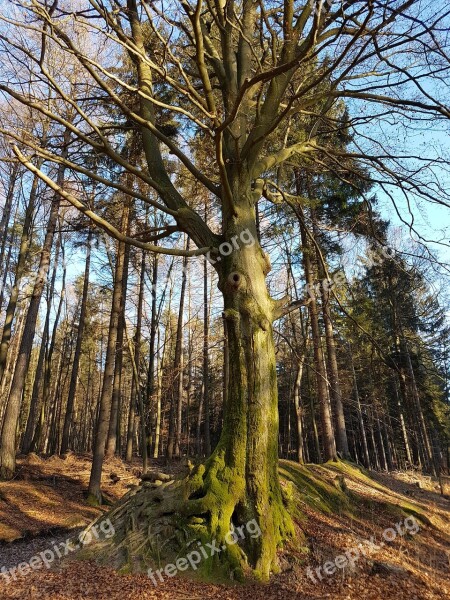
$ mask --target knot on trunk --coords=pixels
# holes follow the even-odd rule
[[[233,292],[244,291],[247,286],[247,281],[245,275],[237,271],[232,271],[228,276],[226,281],[226,285],[229,291]]]

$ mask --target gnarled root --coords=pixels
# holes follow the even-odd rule
[[[268,501],[265,507],[256,506],[249,500],[244,475],[226,465],[222,452],[216,451],[207,462],[193,468],[188,476],[181,480],[149,483],[144,481],[139,489],[131,491],[106,515],[102,515],[97,521],[110,519],[115,531],[114,537],[98,541],[89,553],[96,559],[126,571],[140,571],[152,568],[163,569],[169,563],[176,563],[177,559],[187,558],[185,570],[191,568],[205,578],[214,573],[214,578],[241,580],[251,575],[265,580],[277,567],[276,549],[287,536],[293,533],[292,522],[282,501],[279,485],[274,486],[277,493],[268,492]]]

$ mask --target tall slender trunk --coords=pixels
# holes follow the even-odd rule
[[[51,372],[50,363],[48,363],[47,375],[49,384],[45,402],[47,406],[53,405],[54,409],[54,418],[52,421],[52,426],[49,437],[49,442],[47,447],[50,454],[56,454],[60,446],[61,421],[62,407],[62,391],[66,386],[70,371],[69,366],[71,362],[75,341],[73,333],[68,335],[67,343],[63,346],[65,350],[61,358],[62,358],[58,372],[58,376],[55,383],[52,396],[52,389],[50,384],[51,380]]]
[[[117,435],[119,419],[120,415],[119,411],[121,391],[123,362],[124,335],[125,321],[125,310],[127,289],[130,249],[127,244],[124,248],[123,271],[121,283],[120,310],[120,314],[117,331],[115,365],[113,382],[110,418],[105,452],[107,457],[112,457],[116,451],[118,437]],[[126,222],[127,232],[129,236],[130,219]]]
[[[12,339],[10,351],[9,352],[4,375],[0,389],[0,397],[2,401],[0,404],[0,422],[2,422],[6,408],[6,400],[9,394],[11,379],[16,364],[25,323],[26,317],[26,307],[22,305],[19,310],[17,318],[17,324],[15,330],[15,334]]]
[[[203,306],[204,310],[203,327],[203,350],[202,354],[203,360],[202,391],[203,400],[204,420],[204,441],[205,455],[208,456],[211,454],[211,441],[210,432],[211,428],[210,421],[210,402],[209,359],[209,340],[210,318],[210,304],[208,300],[208,263],[204,260],[203,295]]]
[[[142,319],[145,282],[145,252],[142,252],[140,270],[137,311],[136,328],[134,338],[134,346],[133,350],[136,367],[138,374],[140,374],[141,352]],[[127,430],[126,457],[126,462],[131,462],[133,451],[133,432],[136,408],[138,401],[137,395],[140,390],[140,382],[133,376],[131,386],[130,407],[128,419]],[[147,445],[147,439],[143,441]]]
[[[347,434],[340,382],[335,343],[334,338],[330,304],[330,293],[325,283],[321,285],[322,303],[322,312],[324,323],[327,352],[327,368],[329,376],[331,397],[334,414],[334,419],[337,450],[343,458],[349,458],[350,454],[349,452]]]
[[[23,223],[18,256],[15,272],[14,281],[7,306],[1,341],[0,342],[0,383],[4,375],[14,319],[19,295],[20,284],[25,272],[26,266],[31,240],[32,225],[36,208],[36,204],[39,180],[37,176],[34,176],[26,209]],[[43,160],[39,159],[36,165],[37,168],[41,168]]]
[[[300,358],[297,365],[297,370],[294,388],[294,404],[296,416],[297,434],[297,458],[299,463],[301,464],[305,463],[303,443],[303,426],[302,422],[303,414],[303,409],[301,401],[301,384],[303,373],[303,369],[306,356],[306,351]]]
[[[329,283],[326,277],[325,269],[322,263],[323,257],[322,253],[320,252],[319,241],[320,234],[317,222],[315,211],[311,208],[311,216],[313,232],[316,244],[316,258],[318,266],[319,279],[321,280],[320,290],[322,303],[321,304],[324,327],[327,352],[327,369],[329,381],[329,388],[333,411],[335,432],[336,446],[337,452],[344,458],[349,458],[349,452],[345,418],[343,406],[336,352],[333,329],[333,324],[331,310],[331,297],[329,289]]]
[[[14,194],[19,172],[19,163],[13,163],[11,170],[2,215],[0,222],[0,269],[4,270],[5,275],[8,270],[9,260],[5,260],[5,256],[8,239],[8,228],[10,221],[13,205]],[[0,312],[3,304],[4,284],[5,280],[2,275],[2,282],[0,292]]]
[[[167,319],[165,325],[165,332],[161,358],[158,369],[157,383],[158,381],[156,405],[155,441],[153,458],[157,458],[159,453],[162,453],[163,443],[163,438],[161,434],[164,423],[164,417],[162,407],[163,377],[166,364],[166,358],[169,351],[170,335],[170,320],[173,289],[171,284],[169,294],[169,299],[167,311]],[[165,294],[165,291],[161,303],[161,308]],[[167,281],[166,288],[169,282],[169,278]]]
[[[324,366],[324,362],[318,316],[318,309],[316,295],[314,291],[314,281],[313,270],[311,262],[311,247],[303,215],[300,219],[300,228],[303,251],[303,263],[306,281],[310,295],[308,307],[310,317],[314,356],[314,364],[316,372],[317,390],[321,415],[322,432],[324,455],[325,461],[337,459],[336,446],[328,400],[327,391],[327,378]]]
[[[397,381],[394,381],[394,388],[397,407],[400,425],[404,445],[405,449],[406,459],[410,465],[414,464],[413,463],[413,458],[411,450],[407,431],[404,414],[404,409],[400,397],[397,386]]]
[[[40,257],[40,262],[27,314],[25,325],[11,387],[4,419],[1,436],[0,463],[0,478],[9,480],[13,477],[15,468],[16,433],[25,379],[29,364],[41,298],[44,289],[50,262],[50,257],[58,216],[61,199],[59,195],[55,195],[52,200],[51,208],[44,242]],[[57,182],[60,187],[64,187],[64,178],[65,168],[63,164],[58,168]],[[67,156],[67,145],[71,134],[66,131],[62,156]]]
[[[150,338],[149,343],[149,362],[147,382],[147,410],[149,410],[155,386],[155,372],[156,340],[158,319],[157,300],[157,295],[156,293],[158,281],[158,270],[159,258],[157,253],[152,258],[152,289],[151,293],[152,297],[151,308]]]
[[[153,454],[153,458],[158,458],[159,453],[161,433],[162,391],[162,383],[163,371],[165,364],[166,341],[164,340],[161,357],[157,365],[157,381],[155,414],[155,433]]]
[[[404,349],[407,361],[407,365],[409,376],[411,390],[417,418],[418,427],[418,431],[422,441],[422,447],[426,466],[428,470],[435,474],[435,467],[432,449],[422,407],[418,390],[410,353],[406,339],[403,339]]]
[[[132,365],[132,376],[135,381],[141,428],[141,448],[143,468],[144,473],[147,471],[148,465],[147,440],[145,422],[145,411],[143,399],[139,383],[139,374],[134,354],[134,350],[131,339],[128,336],[126,324],[125,323],[124,332]]]
[[[51,385],[52,375],[60,370],[53,371],[53,365],[52,361],[53,357],[60,318],[65,297],[66,265],[63,259],[64,264],[60,297],[53,325],[51,340],[45,358],[43,378],[43,396],[40,415],[29,449],[30,451],[34,451],[42,445],[41,442],[42,432],[46,416],[48,412],[51,400]],[[51,449],[56,453],[56,448],[54,447]]]
[[[35,376],[28,417],[25,431],[22,442],[22,452],[26,454],[30,451],[38,408],[42,377],[43,376],[44,364],[50,325],[50,318],[55,287],[56,277],[59,264],[59,253],[61,241],[61,234],[59,234],[59,238],[56,244],[53,271],[47,295],[47,309],[39,355]]]
[[[356,408],[357,412],[361,438],[363,451],[364,463],[367,468],[371,467],[370,466],[370,458],[367,440],[366,430],[362,412],[359,392],[358,385],[354,363],[352,350],[349,347],[349,354],[351,367],[352,371],[353,381],[353,387],[356,404]]]
[[[180,295],[180,301],[177,328],[175,355],[175,361],[176,379],[174,383],[176,394],[176,408],[177,414],[176,421],[175,444],[175,455],[180,458],[181,454],[182,423],[183,409],[184,372],[183,339],[183,328],[184,310],[187,279],[187,271],[188,259],[184,256],[183,263],[183,268]],[[189,250],[189,237],[186,242],[186,250]]]
[[[13,226],[12,228],[13,230],[10,235],[8,241],[8,250],[4,264],[2,277],[0,285],[0,311],[2,310],[4,302],[4,295],[9,273],[11,272],[12,256],[13,250],[16,246],[18,236],[16,232],[17,225],[18,223],[19,205],[17,205],[14,217]]]
[[[71,373],[67,402],[63,428],[61,447],[60,451],[63,455],[69,448],[70,432],[73,416],[74,406],[77,392],[79,369],[84,331],[86,323],[87,313],[87,305],[89,284],[91,257],[92,229],[89,228],[86,244],[85,269],[84,274],[82,295],[76,343],[72,368]]]
[[[91,503],[101,503],[102,499],[101,488],[101,478],[110,418],[116,347],[119,321],[122,314],[121,308],[122,282],[124,271],[125,250],[123,242],[118,242],[117,249],[114,282],[105,361],[102,387],[100,397],[98,418],[93,453],[93,459],[88,490],[88,498]],[[129,204],[127,201],[123,206],[122,223],[122,232],[127,230],[129,214]]]
[[[187,354],[188,358],[187,363],[187,374],[186,397],[186,457],[190,457],[190,445],[191,423],[191,402],[193,387],[193,381],[192,370],[194,353],[193,344],[193,333],[191,324],[192,314],[192,289],[190,273],[190,264],[189,262],[187,268],[188,290],[188,322],[187,331],[188,335],[187,348]]]
[[[149,359],[146,388],[145,401],[145,425],[148,436],[147,443],[147,454],[150,456],[152,452],[152,418],[151,413],[155,398],[155,383],[157,376],[155,374],[156,352],[156,341],[158,333],[158,325],[162,303],[158,310],[157,303],[157,294],[158,272],[159,256],[156,252],[152,257],[151,270],[151,298],[152,296],[151,307],[150,334],[148,355]]]

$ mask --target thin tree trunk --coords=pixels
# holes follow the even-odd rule
[[[370,458],[368,446],[365,426],[361,406],[357,380],[356,375],[353,358],[353,354],[350,348],[349,353],[351,367],[352,371],[353,381],[353,386],[359,425],[363,451],[364,463],[367,468],[370,468]]]
[[[88,490],[88,501],[94,504],[102,502],[101,487],[101,478],[110,418],[112,394],[118,327],[122,312],[121,308],[122,282],[124,271],[125,249],[123,242],[118,242],[117,247],[117,252],[112,301],[104,370],[103,380],[99,404],[99,411],[94,446],[93,459]],[[127,201],[123,206],[122,223],[122,232],[127,230],[129,214],[129,204]]]
[[[344,458],[350,457],[342,398],[336,352],[336,348],[334,339],[330,305],[330,294],[324,281],[321,287],[322,299],[322,313],[324,322],[327,353],[327,366],[329,375],[331,399],[334,412],[336,443],[337,452]]]
[[[127,329],[125,324],[124,332],[129,351],[132,364],[133,378],[135,382],[141,425],[141,447],[143,467],[143,472],[146,473],[148,466],[147,441],[145,422],[145,413],[144,404],[139,384],[139,374],[133,350],[133,345],[127,333]]]
[[[300,227],[303,250],[303,263],[306,283],[307,283],[310,296],[308,306],[310,317],[313,345],[315,370],[316,370],[317,391],[321,415],[324,456],[325,461],[337,459],[336,447],[332,423],[327,394],[327,381],[326,372],[324,368],[324,359],[322,350],[316,296],[314,292],[314,283],[313,272],[311,262],[311,249],[304,218],[300,218]]]
[[[69,448],[70,432],[73,416],[74,406],[77,393],[79,370],[84,330],[86,325],[87,311],[91,257],[92,229],[89,228],[86,244],[85,269],[84,274],[81,304],[74,357],[71,373],[68,396],[63,428],[62,439],[60,453],[65,454]]]
[[[179,441],[181,436],[181,420],[183,393],[183,366],[182,362],[183,344],[183,322],[186,284],[186,272],[187,258],[183,258],[182,275],[182,280],[180,294],[176,337],[173,370],[174,375],[172,387],[169,421],[168,444],[167,443],[166,455],[169,460],[173,458],[174,454],[179,457],[180,453]],[[185,244],[186,250],[189,248],[189,237]]]
[[[125,324],[125,310],[127,289],[130,249],[128,245],[124,247],[123,273],[121,282],[120,315],[118,325],[116,347],[115,366],[112,391],[111,409],[108,434],[105,453],[107,457],[111,457],[115,454],[117,445],[117,434],[119,418],[119,410],[121,390],[123,363],[124,332]],[[126,227],[127,235],[129,235],[130,223],[131,218],[127,220]]]
[[[305,352],[298,361],[296,377],[294,387],[294,404],[296,416],[297,434],[297,459],[300,464],[305,463],[303,444],[303,437],[302,414],[303,412],[301,400],[301,383],[303,374],[303,370],[306,354],[306,349]]]
[[[205,259],[204,264],[204,274],[203,283],[204,281],[203,298],[204,315],[203,324],[203,372],[202,385],[203,405],[205,417],[204,421],[205,425],[204,437],[205,455],[208,456],[211,454],[210,423],[210,400],[209,361],[209,340],[210,318],[210,304],[208,301],[208,263]]]
[[[312,228],[316,243],[316,258],[318,266],[318,271],[321,282],[320,288],[322,303],[321,305],[324,324],[325,337],[327,352],[327,369],[329,381],[329,386],[334,418],[336,446],[337,451],[342,458],[349,458],[349,453],[345,419],[340,386],[339,374],[333,330],[333,325],[331,311],[331,301],[329,289],[329,282],[325,277],[326,275],[324,266],[322,262],[323,259],[319,250],[319,231],[315,211],[311,209]]]
[[[51,208],[44,242],[40,257],[40,262],[29,306],[18,357],[13,378],[1,434],[0,465],[0,479],[9,479],[13,477],[15,469],[16,433],[25,379],[29,365],[41,297],[44,289],[50,262],[50,257],[61,199],[60,195],[55,195],[52,200]],[[58,169],[57,182],[60,187],[64,187],[64,178],[65,168],[62,163]],[[62,156],[67,156],[67,145],[71,134],[66,130]]]
[[[405,447],[406,459],[410,465],[414,464],[407,432],[404,415],[404,410],[401,401],[397,386],[397,382],[394,380],[394,387],[397,407],[398,411],[400,426],[402,434],[404,446]]]
[[[138,374],[140,373],[142,320],[145,280],[145,259],[146,255],[142,251],[140,270],[138,298],[136,323],[136,327],[134,339],[134,360]],[[133,450],[133,433],[135,413],[135,408],[138,401],[137,394],[140,390],[140,382],[133,376],[131,387],[130,407],[127,430],[126,461],[131,463]],[[147,445],[147,439],[143,442]]]
[[[32,395],[26,427],[22,442],[22,452],[26,454],[30,452],[38,409],[42,377],[43,376],[44,364],[50,325],[50,317],[52,309],[52,304],[54,293],[59,260],[59,253],[61,241],[61,233],[57,242],[55,251],[53,271],[50,284],[47,295],[47,309],[37,367],[36,369]]]
[[[161,432],[162,392],[162,382],[163,370],[165,363],[166,341],[164,341],[162,350],[162,354],[157,366],[157,378],[156,401],[156,411],[155,434],[153,456],[153,458],[158,458],[159,452]]]
[[[14,282],[12,287],[6,312],[2,335],[0,343],[0,383],[4,375],[11,336],[13,323],[17,306],[21,281],[25,273],[26,266],[31,240],[32,225],[36,206],[37,195],[39,179],[35,176],[31,187],[28,204],[25,213],[20,242],[19,251],[15,273]],[[36,165],[37,168],[41,168],[43,160],[39,159]]]
[[[53,325],[52,334],[44,365],[44,373],[43,396],[40,417],[29,448],[30,451],[35,451],[35,449],[40,447],[42,431],[49,405],[50,405],[52,370],[52,362],[60,318],[65,297],[66,266],[64,260],[64,265],[60,298]],[[56,447],[51,449],[56,453]]]
[[[425,463],[428,470],[435,474],[435,467],[430,440],[421,404],[410,354],[406,339],[404,339],[404,345],[408,368],[412,394],[418,420],[418,430],[422,439],[423,451],[425,458]]]
[[[180,302],[177,329],[177,335],[175,355],[175,367],[177,370],[177,379],[175,383],[177,396],[177,411],[175,443],[175,455],[180,458],[181,454],[182,426],[183,404],[184,377],[183,332],[184,307],[185,301],[187,278],[187,271],[188,259],[184,256],[183,263],[183,269],[180,296]],[[186,251],[189,250],[189,237],[186,242]]]
[[[19,164],[15,163],[12,167],[8,184],[8,188],[5,199],[2,215],[0,222],[0,265],[6,275],[9,265],[9,259],[5,260],[5,255],[8,238],[8,228],[10,221],[13,204],[14,194],[19,171]],[[4,287],[6,280],[2,277],[2,283],[0,293],[0,312],[3,304]],[[11,244],[7,255],[11,256]]]

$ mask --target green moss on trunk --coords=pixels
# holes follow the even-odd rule
[[[129,569],[142,569],[150,565],[160,567],[198,547],[215,541],[221,552],[203,559],[197,572],[207,579],[211,574],[240,579],[250,574],[265,581],[278,569],[277,549],[294,530],[292,521],[283,501],[278,472],[278,405],[275,355],[272,325],[274,303],[268,293],[265,279],[268,269],[268,260],[258,243],[244,245],[224,260],[219,271],[219,286],[223,293],[225,308],[224,315],[229,353],[229,368],[222,434],[218,446],[206,463],[197,467],[183,480],[156,486],[145,484],[136,492],[131,492],[110,515],[116,530],[115,540],[105,545],[104,553],[115,559],[118,567]],[[258,537],[247,535],[236,544],[227,543],[229,532],[252,521],[256,522],[261,533]],[[237,229],[229,233],[239,236],[241,232]]]

